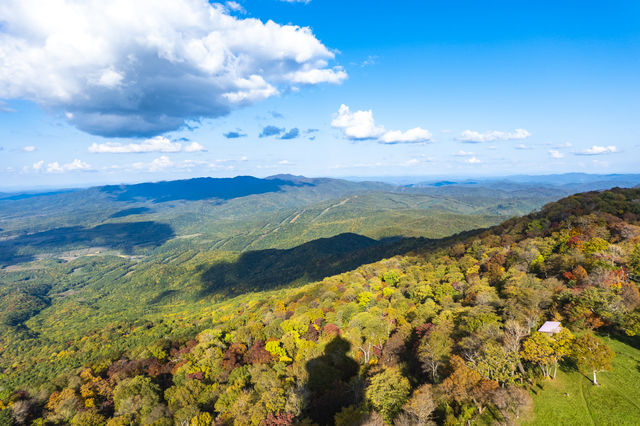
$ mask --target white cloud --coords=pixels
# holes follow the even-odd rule
[[[196,152],[205,151],[205,148],[200,144],[196,142],[192,142],[184,148],[184,151],[187,152]]]
[[[382,126],[376,125],[373,117],[372,110],[360,110],[352,112],[348,106],[342,104],[331,123],[332,127],[340,129],[347,138],[354,140],[361,140],[374,139],[381,143],[391,144],[425,142],[431,140],[432,136],[429,131],[418,127],[403,132],[394,130],[388,131]]]
[[[475,154],[472,152],[468,152],[463,150],[459,150],[456,154],[453,155],[460,156],[472,156]]]
[[[161,152],[170,153],[183,151],[186,152],[195,152],[204,150],[203,146],[195,141],[183,148],[181,143],[171,141],[167,138],[162,136],[157,136],[138,143],[122,144],[121,143],[109,142],[101,144],[94,143],[87,149],[93,153],[140,153]]]
[[[92,167],[87,163],[78,159],[75,159],[70,163],[60,165],[58,162],[52,162],[47,164],[46,169],[47,173],[60,173],[70,171],[77,171],[75,170],[85,171],[92,170]],[[37,170],[39,170],[42,166],[41,162],[39,162],[34,164],[34,169],[36,169],[36,164],[40,164]]]
[[[131,167],[136,170],[146,170],[152,172],[159,171],[165,169],[174,165],[174,164],[168,156],[161,156],[149,162],[137,162],[132,164]]]
[[[36,147],[34,146],[24,146],[22,149],[23,151],[28,152],[32,152],[36,151]]]
[[[38,171],[42,170],[44,166],[44,162],[43,160],[39,160],[41,161],[36,162],[32,165],[32,169],[37,172]]]
[[[201,0],[156,1],[152,0],[74,1],[5,0],[0,6],[0,98],[31,100],[49,109],[63,111],[68,121],[83,131],[104,136],[152,136],[181,127],[188,121],[225,115],[235,108],[255,103],[301,84],[340,83],[348,76],[343,69],[329,64],[336,54],[320,42],[309,28],[233,16],[230,11],[241,12],[241,4],[231,1],[223,5]]]
[[[470,164],[478,164],[483,162],[476,157],[474,156],[465,161]]]
[[[572,147],[572,143],[568,142],[564,142],[566,143],[563,143],[554,147],[555,148],[568,148]]]
[[[616,146],[611,145],[609,146],[599,146],[595,145],[583,151],[576,152],[577,155],[600,155],[605,154],[614,153],[618,151]]]
[[[384,126],[376,126],[371,110],[366,111],[360,110],[352,113],[348,106],[342,104],[339,109],[338,113],[331,122],[332,127],[341,129],[346,137],[350,139],[374,139],[382,136],[385,132]]]
[[[247,12],[246,11],[242,5],[235,1],[227,1],[226,0],[225,5],[229,10],[240,13],[244,14]]]
[[[564,154],[557,150],[550,150],[548,151],[551,158],[558,159],[564,158]]]
[[[338,84],[347,78],[347,74],[342,67],[337,66],[332,69],[313,69],[305,71],[298,71],[291,73],[286,76],[289,80],[295,83],[314,85],[325,82]]]
[[[489,142],[500,140],[518,140],[525,139],[531,136],[531,133],[524,129],[516,129],[512,132],[492,131],[481,133],[476,131],[468,130],[463,131],[457,140],[464,142],[474,143]]]
[[[277,163],[280,165],[291,165],[291,162],[287,160],[282,160]]]
[[[387,131],[380,139],[381,142],[386,143],[412,143],[429,141],[432,137],[431,133],[427,130],[418,127],[405,131]]]

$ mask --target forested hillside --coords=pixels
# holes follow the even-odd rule
[[[315,239],[332,237],[342,233],[355,233],[376,239],[400,236],[442,238],[459,232],[497,224],[508,218],[522,215],[570,193],[564,189],[515,185],[507,189],[489,188],[480,185],[440,188],[410,188],[375,182],[352,182],[346,180],[279,175],[264,179],[246,176],[226,179],[200,178],[177,181],[98,187],[80,190],[0,195],[0,267],[48,259],[66,259],[88,254],[135,255],[147,256],[160,251],[195,248],[201,250],[242,251],[279,248],[288,249]]]
[[[576,424],[600,412],[596,409],[576,409],[559,401],[551,410],[549,398],[572,398],[579,379],[601,383],[595,405],[614,398],[616,383],[606,377],[639,377],[640,291],[640,189],[615,189],[574,195],[548,205],[539,211],[485,230],[434,240],[375,240],[348,234],[331,243],[325,241],[288,250],[243,256],[216,251],[168,251],[152,263],[124,257],[82,257],[57,264],[52,259],[45,274],[26,268],[2,272],[4,313],[0,365],[1,370],[0,423],[108,425],[141,424],[342,424],[483,424],[531,422]],[[616,417],[617,424],[632,424],[640,415],[637,403],[631,400]],[[561,321],[562,331],[551,336],[536,331],[544,321]],[[620,384],[637,393],[637,379]]]

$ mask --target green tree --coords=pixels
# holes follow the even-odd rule
[[[422,364],[424,371],[431,374],[432,380],[435,383],[438,379],[440,367],[446,362],[450,354],[453,342],[450,336],[450,328],[447,322],[434,327],[428,335],[420,344],[418,348],[418,358]]]
[[[636,275],[640,275],[640,244],[636,244],[628,260],[628,264],[630,271],[631,272]]]
[[[370,384],[366,389],[366,395],[367,399],[374,408],[379,411],[385,420],[390,423],[406,401],[410,393],[410,382],[395,368],[389,368],[372,377]]]
[[[573,345],[572,358],[574,359],[579,370],[585,374],[593,374],[593,384],[598,385],[596,373],[602,371],[611,370],[611,362],[615,355],[614,351],[600,339],[591,334],[585,334],[576,339]]]
[[[160,401],[159,393],[160,389],[150,378],[143,376],[136,376],[130,379],[125,379],[114,388],[113,397],[117,414],[131,414],[143,417],[150,413]]]

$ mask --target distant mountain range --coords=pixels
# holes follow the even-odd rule
[[[88,188],[0,194],[0,261],[6,265],[67,255],[70,250],[103,249],[126,255],[133,255],[183,246],[236,252],[271,248],[286,249],[320,238],[328,238],[343,233],[356,233],[370,238],[409,237],[441,238],[459,232],[494,225],[510,217],[522,215],[575,192],[604,189],[616,186],[634,186],[640,183],[640,175],[603,175],[568,174],[544,176],[516,176],[490,179],[436,180],[403,185],[372,181],[355,181],[287,175],[275,175],[264,179],[248,176],[229,178],[199,178],[127,185],[111,185]]]

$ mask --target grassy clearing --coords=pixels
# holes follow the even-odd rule
[[[534,395],[535,417],[522,423],[527,425],[640,425],[640,350],[615,339],[603,338],[616,353],[612,371],[597,374],[600,386],[594,386],[589,378],[574,370],[559,371],[556,380],[544,383],[544,388]]]

